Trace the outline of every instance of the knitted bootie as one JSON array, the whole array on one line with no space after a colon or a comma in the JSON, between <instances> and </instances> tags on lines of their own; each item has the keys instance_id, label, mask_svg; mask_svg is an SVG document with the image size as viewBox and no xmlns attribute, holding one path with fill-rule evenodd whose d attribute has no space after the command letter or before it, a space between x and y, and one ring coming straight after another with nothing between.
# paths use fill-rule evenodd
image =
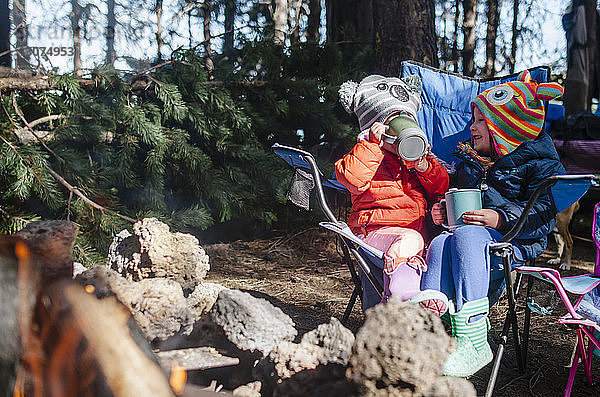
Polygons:
<instances>
[{"instance_id":1,"label":"knitted bootie","mask_svg":"<svg viewBox=\"0 0 600 397\"><path fill-rule=\"evenodd\" d=\"M448 376L465 377L471 376L490 362L493 358L493 354L487 340L487 333L489 329L489 321L488 317L489 309L488 297L474 301L466 302L463 306L461 310L455 313L450 313L450 317L452 328L452 336L458 341L458 346L456 350L450 354L446 361L443 374Z\"/></svg>"}]
</instances>

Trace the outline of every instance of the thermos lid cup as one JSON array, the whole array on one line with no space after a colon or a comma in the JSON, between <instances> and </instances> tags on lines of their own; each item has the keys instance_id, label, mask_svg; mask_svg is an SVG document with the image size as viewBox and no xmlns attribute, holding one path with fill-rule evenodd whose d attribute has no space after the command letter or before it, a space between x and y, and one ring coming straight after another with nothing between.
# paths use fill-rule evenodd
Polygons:
<instances>
[{"instance_id":1,"label":"thermos lid cup","mask_svg":"<svg viewBox=\"0 0 600 397\"><path fill-rule=\"evenodd\" d=\"M415 161L424 155L427 149L428 142L425 134L415 121L411 117L402 115L393 118L389 123L388 137L383 137L385 142L393 144L395 150L392 150L405 160L410 161Z\"/></svg>"},{"instance_id":2,"label":"thermos lid cup","mask_svg":"<svg viewBox=\"0 0 600 397\"><path fill-rule=\"evenodd\" d=\"M444 225L451 230L463 225L462 216L465 212L473 210L478 210L482 208L482 192L478 189L460 189L452 188L445 193L446 211L448 224Z\"/></svg>"}]
</instances>

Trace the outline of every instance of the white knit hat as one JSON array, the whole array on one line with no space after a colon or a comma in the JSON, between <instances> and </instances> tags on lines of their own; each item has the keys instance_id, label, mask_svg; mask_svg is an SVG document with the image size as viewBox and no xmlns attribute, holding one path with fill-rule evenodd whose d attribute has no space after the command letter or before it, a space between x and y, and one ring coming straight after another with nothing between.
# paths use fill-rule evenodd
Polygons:
<instances>
[{"instance_id":1,"label":"white knit hat","mask_svg":"<svg viewBox=\"0 0 600 397\"><path fill-rule=\"evenodd\" d=\"M373 122L385 122L389 116L395 113L407 113L415 119L421 104L420 96L422 88L420 76L411 75L404 78L386 77L378 75L369 75L359 83L349 81L342 84L339 90L340 102L348 113L355 113L358 118L361 136L367 133Z\"/></svg>"}]
</instances>

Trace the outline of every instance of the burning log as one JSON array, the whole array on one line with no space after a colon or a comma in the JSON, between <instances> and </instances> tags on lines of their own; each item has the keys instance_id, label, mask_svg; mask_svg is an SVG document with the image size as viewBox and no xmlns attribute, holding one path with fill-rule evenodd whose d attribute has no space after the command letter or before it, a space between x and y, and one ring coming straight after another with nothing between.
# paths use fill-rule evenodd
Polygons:
<instances>
[{"instance_id":1,"label":"burning log","mask_svg":"<svg viewBox=\"0 0 600 397\"><path fill-rule=\"evenodd\" d=\"M93 294L95 288L83 287L71 280L72 268L71 252L77 228L73 223L60 221L32 223L16 236L0 236L0 389L4 395L41 397L116 396L144 395L161 397L174 395L147 342L141 334L127 309L114 298L98 300Z\"/></svg>"},{"instance_id":2,"label":"burning log","mask_svg":"<svg viewBox=\"0 0 600 397\"><path fill-rule=\"evenodd\" d=\"M67 280L54 283L43 292L37 302L33 322L34 326L29 339L23 358L23 365L19 373L22 383L16 386L22 388L24 396L65 396L127 396L132 395L173 396L173 392L142 337L132 338L131 317L128 311L112 297L101 301L77 284Z\"/></svg>"}]
</instances>

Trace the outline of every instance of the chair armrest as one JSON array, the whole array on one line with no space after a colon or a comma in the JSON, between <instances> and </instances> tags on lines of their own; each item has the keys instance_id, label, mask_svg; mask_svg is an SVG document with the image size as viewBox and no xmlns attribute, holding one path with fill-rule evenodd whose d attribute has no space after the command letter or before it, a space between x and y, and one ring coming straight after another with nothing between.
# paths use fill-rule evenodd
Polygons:
<instances>
[{"instance_id":1,"label":"chair armrest","mask_svg":"<svg viewBox=\"0 0 600 397\"><path fill-rule=\"evenodd\" d=\"M380 259L384 259L384 252L367 244L362 240L355 235L347 225L343 222L337 221L339 222L320 222L319 225L329 230L334 232L347 239L351 241L362 248L370 253Z\"/></svg>"},{"instance_id":2,"label":"chair armrest","mask_svg":"<svg viewBox=\"0 0 600 397\"><path fill-rule=\"evenodd\" d=\"M543 181L534 192L526 204L520 216L514 226L509 231L505 233L499 241L502 242L511 242L521 230L525 223L535 203L544 190L552 188L555 185L560 181L567 182L571 182L579 180L584 181L588 181L589 185L582 191L578 194L574 194L569 197L571 203L562 201L560 206L554 201L559 213L581 198L587 191L593 182L597 183L600 182L600 177L590 174L587 175L560 175L552 176Z\"/></svg>"}]
</instances>

